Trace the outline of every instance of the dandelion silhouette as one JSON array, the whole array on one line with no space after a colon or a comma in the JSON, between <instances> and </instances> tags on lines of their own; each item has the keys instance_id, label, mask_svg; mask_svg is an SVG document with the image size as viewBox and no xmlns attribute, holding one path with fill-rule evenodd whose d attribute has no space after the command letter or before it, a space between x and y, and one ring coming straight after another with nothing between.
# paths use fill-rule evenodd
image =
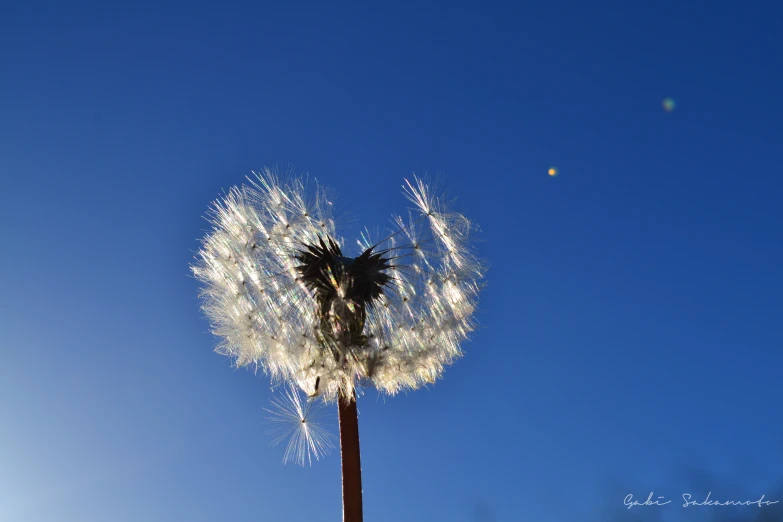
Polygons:
<instances>
[{"instance_id":1,"label":"dandelion silhouette","mask_svg":"<svg viewBox=\"0 0 783 522\"><path fill-rule=\"evenodd\" d=\"M473 318L484 268L469 245L475 226L461 214L451 211L446 201L435 196L423 179L415 177L403 185L404 193L413 206L406 219L394 217L395 231L376 243L365 233L358 241L359 249L355 257L346 256L331 213L333 197L327 189L291 174L284 179L268 168L244 186L232 188L225 197L215 202L208 216L214 228L204 239L193 274L203 283L202 307L220 341L216 351L234 358L237 366L252 365L267 372L275 382L293 383L311 398L306 404L291 391L277 406L283 418L298 419L298 428L276 434L291 438L284 458L302 463L321 456L327 448L327 438L308 419L308 409L316 398L338 404L343 481L343 515L346 522L362 520L361 481L356 386L369 386L390 395L435 381L449 364L462 355L460 345L475 327Z\"/></svg>"}]
</instances>

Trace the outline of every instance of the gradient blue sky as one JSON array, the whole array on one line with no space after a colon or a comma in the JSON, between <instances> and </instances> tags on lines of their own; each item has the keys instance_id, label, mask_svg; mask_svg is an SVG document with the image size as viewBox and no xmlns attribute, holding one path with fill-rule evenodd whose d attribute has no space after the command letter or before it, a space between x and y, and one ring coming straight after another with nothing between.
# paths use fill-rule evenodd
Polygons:
<instances>
[{"instance_id":1,"label":"gradient blue sky","mask_svg":"<svg viewBox=\"0 0 783 522\"><path fill-rule=\"evenodd\" d=\"M675 500L688 488L725 499L769 497L783 476L783 423L780 416L783 321L781 145L783 10L778 2L580 2L352 5L190 2L5 2L0 8L0 251L0 519L4 522L328 521L340 519L339 457L336 453L309 469L281 465L282 448L270 448L264 409L272 396L268 381L216 354L188 267L207 225L202 217L212 199L263 165L290 164L338 190L342 207L357 220L342 231L350 237L360 224L387 226L389 215L406 207L399 186L412 172L443 172L463 211L482 226L481 254L492 264L479 318L482 324L459 362L432 388L385 400L370 391L359 401L366 521L637 520L621 504L627 492L644 497L652 490ZM695 513L671 506L648 512L648 518L696 520ZM677 102L671 114L660 107L667 95Z\"/></svg>"}]
</instances>

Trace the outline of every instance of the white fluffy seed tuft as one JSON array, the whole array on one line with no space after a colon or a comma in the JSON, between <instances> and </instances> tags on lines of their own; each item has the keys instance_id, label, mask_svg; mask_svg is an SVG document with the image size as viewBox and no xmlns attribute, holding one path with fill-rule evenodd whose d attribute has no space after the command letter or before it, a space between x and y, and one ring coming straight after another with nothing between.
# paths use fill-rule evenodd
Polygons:
<instances>
[{"instance_id":1,"label":"white fluffy seed tuft","mask_svg":"<svg viewBox=\"0 0 783 522\"><path fill-rule=\"evenodd\" d=\"M404 186L404 194L414 205L406 218L394 217L397 229L376 247L387 251L396 266L387 272L392 278L379 302L368 308L364 328L366 344L339 357L319 344L317 306L311 291L300 281L295 256L304 244L313 244L326 234L343 245L334 227L332 195L322 187L292 174L284 179L267 168L246 186L232 188L225 197L215 202L208 216L214 229L204 238L193 273L202 283L202 307L220 341L216 351L233 357L238 366L253 365L267 371L275 382L296 383L306 394L334 401L341 392L349 397L357 384L373 386L388 395L434 382L448 365L461 355L460 345L475 327L474 316L484 268L473 252L470 243L475 226L461 214L451 211L441 198L434 197L425 180L415 177ZM375 245L367 235L358 240L362 249Z\"/></svg>"}]
</instances>

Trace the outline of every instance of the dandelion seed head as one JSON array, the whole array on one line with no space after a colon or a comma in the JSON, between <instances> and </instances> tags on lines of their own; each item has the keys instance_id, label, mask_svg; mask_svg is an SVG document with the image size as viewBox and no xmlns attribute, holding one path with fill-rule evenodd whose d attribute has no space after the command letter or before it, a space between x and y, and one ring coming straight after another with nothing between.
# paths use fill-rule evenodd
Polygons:
<instances>
[{"instance_id":1,"label":"dandelion seed head","mask_svg":"<svg viewBox=\"0 0 783 522\"><path fill-rule=\"evenodd\" d=\"M442 197L436 197L430 185L418 176L404 182L403 193L413 205L406 217L394 216L395 229L387 236L373 239L365 232L358 241L358 252L346 252L333 223L333 193L317 184L290 174L284 177L267 168L250 180L250 185L232 188L225 197L215 202L208 215L213 228L204 239L193 273L202 283L202 306L219 341L217 351L233 358L238 366L253 365L267 372L274 382L296 383L304 392L332 402L341 392L350 396L358 382L390 394L428 384L442 375L444 367L461 356L460 345L475 327L474 315L485 267L470 248L475 226Z\"/></svg>"}]
</instances>

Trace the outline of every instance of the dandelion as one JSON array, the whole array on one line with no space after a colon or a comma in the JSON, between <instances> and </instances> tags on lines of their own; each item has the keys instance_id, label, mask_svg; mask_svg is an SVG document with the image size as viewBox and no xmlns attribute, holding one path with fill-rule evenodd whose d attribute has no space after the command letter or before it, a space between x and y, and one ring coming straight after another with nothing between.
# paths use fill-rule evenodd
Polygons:
<instances>
[{"instance_id":1,"label":"dandelion","mask_svg":"<svg viewBox=\"0 0 783 522\"><path fill-rule=\"evenodd\" d=\"M342 238L337 234L332 213L333 194L317 184L293 175L283 178L267 168L246 185L232 188L224 198L215 202L208 216L213 228L204 240L193 273L203 284L202 307L220 341L217 351L235 359L237 366L251 365L266 371L275 382L295 383L307 395L338 403L343 479L343 510L345 522L361 520L361 476L355 387L371 387L390 395L434 382L448 365L462 355L460 345L475 327L473 318L484 268L469 245L475 228L466 217L449 209L449 202L435 195L422 178L405 181L404 194L413 205L406 217L394 216L395 230L386 237L375 241L366 232L358 239L358 250L350 258Z\"/></svg>"},{"instance_id":2,"label":"dandelion","mask_svg":"<svg viewBox=\"0 0 783 522\"><path fill-rule=\"evenodd\" d=\"M267 433L272 436L272 445L275 446L288 439L283 462L295 462L302 466L306 463L311 464L313 457L317 460L326 455L334 448L334 435L321 424L324 402L314 398L303 397L300 390L293 386L289 386L282 396L271 399L274 409L265 410L272 415L267 419L274 425Z\"/></svg>"}]
</instances>

